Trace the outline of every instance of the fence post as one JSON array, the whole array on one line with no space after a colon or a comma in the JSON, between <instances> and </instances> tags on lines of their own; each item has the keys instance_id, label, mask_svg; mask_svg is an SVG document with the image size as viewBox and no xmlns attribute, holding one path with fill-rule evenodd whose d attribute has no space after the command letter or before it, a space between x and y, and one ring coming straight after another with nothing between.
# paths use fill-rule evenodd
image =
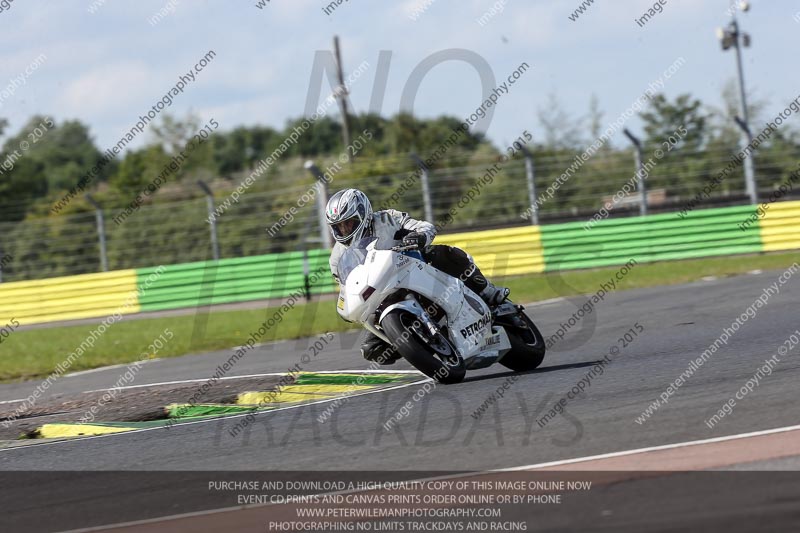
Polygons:
<instances>
[{"instance_id":1,"label":"fence post","mask_svg":"<svg viewBox=\"0 0 800 533\"><path fill-rule=\"evenodd\" d=\"M425 163L413 152L410 156L418 166L421 172L421 178L423 199L423 203L425 220L432 222L434 221L434 217L432 207L432 201L429 183L429 169Z\"/></svg>"},{"instance_id":2,"label":"fence post","mask_svg":"<svg viewBox=\"0 0 800 533\"><path fill-rule=\"evenodd\" d=\"M96 222L99 243L101 266L102 271L106 272L109 270L107 254L106 237L104 223L104 215L101 206L92 198L90 194L85 194L85 197L90 204L95 208Z\"/></svg>"},{"instance_id":3,"label":"fence post","mask_svg":"<svg viewBox=\"0 0 800 533\"><path fill-rule=\"evenodd\" d=\"M307 246L304 245L303 250L303 263L304 285L304 292L306 301L310 302L311 298L310 285L310 269Z\"/></svg>"},{"instance_id":4,"label":"fence post","mask_svg":"<svg viewBox=\"0 0 800 533\"><path fill-rule=\"evenodd\" d=\"M640 215L645 217L648 213L647 193L645 177L646 178L643 165L642 145L639 139L632 134L626 127L623 132L633 144L635 148L636 175L638 178L638 187L640 195Z\"/></svg>"},{"instance_id":5,"label":"fence post","mask_svg":"<svg viewBox=\"0 0 800 533\"><path fill-rule=\"evenodd\" d=\"M525 156L525 163L527 187L531 211L531 221L534 226L539 225L539 218L537 198L537 192L535 182L535 170L533 156L526 146L521 146L521 150Z\"/></svg>"},{"instance_id":6,"label":"fence post","mask_svg":"<svg viewBox=\"0 0 800 533\"><path fill-rule=\"evenodd\" d=\"M210 224L210 234L213 256L214 260L217 261L220 259L220 254L217 231L217 226L214 200L212 192L206 183L201 180L197 180L197 184L203 191L206 197L208 220Z\"/></svg>"}]
</instances>

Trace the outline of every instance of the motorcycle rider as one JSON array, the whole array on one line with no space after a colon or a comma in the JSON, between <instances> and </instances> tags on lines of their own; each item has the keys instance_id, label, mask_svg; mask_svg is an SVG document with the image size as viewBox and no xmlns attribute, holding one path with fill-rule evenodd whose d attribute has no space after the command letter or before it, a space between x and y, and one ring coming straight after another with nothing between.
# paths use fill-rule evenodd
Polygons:
<instances>
[{"instance_id":1,"label":"motorcycle rider","mask_svg":"<svg viewBox=\"0 0 800 533\"><path fill-rule=\"evenodd\" d=\"M511 291L507 288L495 286L486 279L475 264L471 256L459 248L445 245L431 245L437 233L434 225L430 222L413 219L406 213L391 209L373 212L370 201L365 193L357 189L345 189L334 194L326 205L326 220L336 241L329 260L331 271L337 282L341 283L337 276L337 268L340 258L351 244L363 238L372 236L387 239L401 240L404 245L416 245L426 261L434 267L461 280L490 306L498 305L506 299ZM401 357L394 348L372 333L367 331L367 337L361 348L362 355L365 359L383 364L391 364Z\"/></svg>"}]
</instances>

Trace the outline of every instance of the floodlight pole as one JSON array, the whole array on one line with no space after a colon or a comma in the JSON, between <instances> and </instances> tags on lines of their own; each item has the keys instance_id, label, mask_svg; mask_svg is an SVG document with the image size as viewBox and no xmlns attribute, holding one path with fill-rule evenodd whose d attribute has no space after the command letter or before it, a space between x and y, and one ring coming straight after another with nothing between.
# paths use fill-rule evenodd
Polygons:
<instances>
[{"instance_id":1,"label":"floodlight pole","mask_svg":"<svg viewBox=\"0 0 800 533\"><path fill-rule=\"evenodd\" d=\"M754 165L753 158L754 154L752 148L746 154L744 161L744 167L747 193L750 198L752 204L758 204L758 193L755 178ZM734 120L743 132L747 142L746 146L752 147L753 141L752 133L747 122L738 116L734 116Z\"/></svg>"},{"instance_id":2,"label":"floodlight pole","mask_svg":"<svg viewBox=\"0 0 800 533\"><path fill-rule=\"evenodd\" d=\"M743 142L746 148L752 145L753 140L749 124L749 112L746 96L746 87L743 64L742 46L749 46L749 36L740 32L735 6L731 7L731 22L729 28L723 31L723 50L727 50L730 42L735 49L736 55L737 75L740 97L740 108L741 118L736 116L735 120L743 132ZM752 204L758 204L758 195L753 162L751 155L747 155L744 161L744 167L746 190ZM730 36L730 41L726 38Z\"/></svg>"}]
</instances>

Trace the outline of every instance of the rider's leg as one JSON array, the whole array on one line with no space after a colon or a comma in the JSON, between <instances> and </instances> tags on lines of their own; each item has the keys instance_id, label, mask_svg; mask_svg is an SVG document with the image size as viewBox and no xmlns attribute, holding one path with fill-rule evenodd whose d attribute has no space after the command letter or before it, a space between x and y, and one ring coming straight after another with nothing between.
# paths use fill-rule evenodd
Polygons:
<instances>
[{"instance_id":1,"label":"rider's leg","mask_svg":"<svg viewBox=\"0 0 800 533\"><path fill-rule=\"evenodd\" d=\"M503 302L509 296L510 290L504 287L497 287L487 280L475 263L472 257L461 249L445 245L432 245L426 251L426 257L429 263L436 268L454 277L461 279L467 287L476 293L489 305L496 305Z\"/></svg>"},{"instance_id":2,"label":"rider's leg","mask_svg":"<svg viewBox=\"0 0 800 533\"><path fill-rule=\"evenodd\" d=\"M381 364L392 364L400 358L401 356L394 347L390 345L380 338L371 332L367 330L365 339L361 347L361 353L364 358L369 361Z\"/></svg>"}]
</instances>

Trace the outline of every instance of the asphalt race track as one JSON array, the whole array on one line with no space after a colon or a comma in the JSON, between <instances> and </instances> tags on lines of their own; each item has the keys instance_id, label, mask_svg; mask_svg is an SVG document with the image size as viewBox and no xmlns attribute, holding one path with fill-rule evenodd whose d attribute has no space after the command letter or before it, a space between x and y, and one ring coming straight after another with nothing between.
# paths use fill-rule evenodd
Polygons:
<instances>
[{"instance_id":1,"label":"asphalt race track","mask_svg":"<svg viewBox=\"0 0 800 533\"><path fill-rule=\"evenodd\" d=\"M612 456L573 463L561 461L794 426L798 424L797 385L800 380L800 346L786 352L772 371L711 429L704 423L736 393L799 327L800 278L790 279L700 367L642 424L635 422L642 412L775 281L781 270L670 287L643 289L611 294L550 350L541 368L507 382L513 374L500 365L471 373L463 384L432 387L428 394L418 394L421 384L349 398L324 422L318 421L328 402L259 414L249 430L234 437L227 432L241 417L179 425L174 428L28 445L0 451L0 468L4 473L4 521L29 524L31 530L54 531L171 515L199 508L182 506L172 483L156 484L142 495L132 489L144 480L128 479L130 485L107 483L99 494L96 480L83 483L64 471L361 471L409 471L411 480L448 472L481 471L547 464L585 470L799 470L800 450L796 431L695 446L680 446L633 455ZM149 362L138 375L136 385L207 378L230 351ZM241 361L229 375L238 376L285 371L295 364L307 341L292 341L261 348ZM368 368L353 345L352 334L331 343L306 371L352 370ZM587 300L583 296L528 306L529 313L547 338ZM107 388L116 380L120 369L106 369L64 378L51 390L54 394ZM563 413L542 424L536 423L607 355L610 360L577 397L568 400ZM741 503L729 506L708 504L707 512L681 518L727 517L729 524L742 524ZM549 531L565 526L570 506L552 507L539 524ZM26 397L35 382L0 386L0 402ZM108 498L113 494L125 509L87 515L93 498ZM776 505L797 521L798 494L787 489ZM482 416L471 415L506 382L505 396L490 404ZM408 414L387 431L383 426L408 401L412 401ZM604 529L588 510L605 511L586 503L586 528ZM54 487L74 481L69 499L59 500ZM637 503L640 512L651 504L655 513L667 512L652 498ZM789 480L767 480L759 473L765 486L798 487ZM620 507L630 506L643 496L639 489L629 492ZM638 323L643 329L629 342L620 339ZM625 483L610 485L603 494L625 493ZM762 514L775 512L769 501L756 502ZM688 498L675 485L662 492ZM617 523L618 528L635 530L642 523ZM223 498L215 506L230 507L236 503ZM404 361L387 369L410 370ZM148 496L160 500L161 506L146 502ZM183 475L202 480L203 472ZM9 490L9 483L19 483L19 490ZM31 499L31 492L51 496Z\"/></svg>"}]
</instances>

